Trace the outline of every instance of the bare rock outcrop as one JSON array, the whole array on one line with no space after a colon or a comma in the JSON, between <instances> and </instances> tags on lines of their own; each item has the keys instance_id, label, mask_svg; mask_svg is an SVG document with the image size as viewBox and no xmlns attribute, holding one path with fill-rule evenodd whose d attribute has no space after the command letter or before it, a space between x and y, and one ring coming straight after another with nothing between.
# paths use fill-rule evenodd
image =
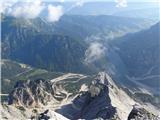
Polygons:
<instances>
[{"instance_id":1,"label":"bare rock outcrop","mask_svg":"<svg viewBox=\"0 0 160 120\"><path fill-rule=\"evenodd\" d=\"M60 101L66 98L67 94L62 92L64 91L59 89L63 89L57 85L52 83L52 82L46 80L40 79L39 79L32 81L28 80L27 82L20 81L16 83L12 92L11 92L9 96L9 100L8 102L10 106L12 104L17 105L21 105L27 107L33 107L41 105L45 105L50 101Z\"/></svg>"},{"instance_id":2,"label":"bare rock outcrop","mask_svg":"<svg viewBox=\"0 0 160 120\"><path fill-rule=\"evenodd\" d=\"M104 74L100 73L92 82L90 86L88 91L82 92L71 102L73 103L63 106L62 107L62 108L56 111L68 118L71 119L75 120L76 119L98 119L96 118L105 119L109 119L116 118L117 120L120 118L118 118L116 109L113 105L112 107L111 100L109 94L109 83L106 77L106 74Z\"/></svg>"},{"instance_id":3,"label":"bare rock outcrop","mask_svg":"<svg viewBox=\"0 0 160 120\"><path fill-rule=\"evenodd\" d=\"M133 108L128 117L128 120L160 120L160 117L159 117L148 111L144 108L136 105L134 105Z\"/></svg>"}]
</instances>

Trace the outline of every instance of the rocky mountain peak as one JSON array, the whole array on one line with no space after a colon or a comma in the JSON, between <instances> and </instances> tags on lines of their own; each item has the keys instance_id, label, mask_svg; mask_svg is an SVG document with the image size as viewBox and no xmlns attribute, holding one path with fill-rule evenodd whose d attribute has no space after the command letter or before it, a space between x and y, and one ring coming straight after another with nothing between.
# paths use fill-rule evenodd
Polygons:
<instances>
[{"instance_id":1,"label":"rocky mountain peak","mask_svg":"<svg viewBox=\"0 0 160 120\"><path fill-rule=\"evenodd\" d=\"M133 108L128 117L128 120L159 120L160 118L160 117L157 116L152 113L148 112L147 110L142 107L141 107L138 105L134 105Z\"/></svg>"},{"instance_id":2,"label":"rocky mountain peak","mask_svg":"<svg viewBox=\"0 0 160 120\"><path fill-rule=\"evenodd\" d=\"M109 76L108 74L104 72L100 72L92 81L90 85L88 86L88 90L82 91L73 100L70 104L65 105L61 106L61 108L56 110L56 112L57 112L68 118L72 120L79 119L105 119L109 120L113 119L118 120L130 120L133 118L138 117L147 118L153 118L154 116L144 108L140 105L138 103L136 108L135 106L136 102L129 96L119 87L114 82ZM136 109L137 113L135 113L135 107ZM141 114L139 117L139 112ZM136 116L132 115L136 114ZM150 116L146 115L150 114Z\"/></svg>"},{"instance_id":3,"label":"rocky mountain peak","mask_svg":"<svg viewBox=\"0 0 160 120\"><path fill-rule=\"evenodd\" d=\"M104 72L99 72L97 76L94 81L97 81L98 84L102 84L106 86L109 84L108 77L108 75Z\"/></svg>"},{"instance_id":4,"label":"rocky mountain peak","mask_svg":"<svg viewBox=\"0 0 160 120\"><path fill-rule=\"evenodd\" d=\"M109 83L107 78L107 74L103 72L99 73L95 78L89 87L88 91L86 91L78 95L72 102L73 103L63 106L62 107L62 108L56 111L70 119L94 119L98 118L109 119L113 118L118 117L116 114L116 109L113 105L112 107L111 100L109 94L109 86L108 88Z\"/></svg>"},{"instance_id":5,"label":"rocky mountain peak","mask_svg":"<svg viewBox=\"0 0 160 120\"><path fill-rule=\"evenodd\" d=\"M107 119L112 120L110 119L123 120L129 120L139 118L148 118L145 120L149 120L151 118L157 118L153 114L149 112L142 106L136 102L128 95L124 91L121 87L116 84L108 74L104 72L100 72L97 76L91 79L90 84L86 85L82 84L78 94L75 95L70 98L71 100L68 102L61 104L60 105L61 101L68 99L68 94L63 87L67 84L66 82L66 78L74 79L78 75L68 74L72 76L63 75L53 80L47 80L41 79L22 81L17 82L9 96L9 102L8 102L10 106L20 106L25 108L23 109L34 108L39 108L40 112L44 112L45 109L50 113L44 116L52 118L52 112L54 111L62 115L66 118L73 120L78 119ZM78 76L78 82L82 82L80 78ZM62 82L64 86L59 85ZM59 107L54 106L55 104ZM137 106L134 105L137 104ZM80 76L83 77L85 76Z\"/></svg>"},{"instance_id":6,"label":"rocky mountain peak","mask_svg":"<svg viewBox=\"0 0 160 120\"><path fill-rule=\"evenodd\" d=\"M49 101L53 100L54 101L59 101L63 100L66 96L65 93L60 92L59 88L60 89L63 89L58 86L57 86L51 82L43 79L37 79L33 81L27 80L26 82L20 81L18 81L14 87L13 91L11 92L9 96L9 100L8 102L9 104L20 105L27 107L33 107L42 105L46 105Z\"/></svg>"}]
</instances>

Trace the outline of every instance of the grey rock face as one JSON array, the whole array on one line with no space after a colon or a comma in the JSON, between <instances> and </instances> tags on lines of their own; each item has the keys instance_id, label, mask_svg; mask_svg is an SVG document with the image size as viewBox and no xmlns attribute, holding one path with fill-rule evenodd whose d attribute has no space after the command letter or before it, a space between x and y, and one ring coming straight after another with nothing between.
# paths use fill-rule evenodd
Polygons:
<instances>
[{"instance_id":1,"label":"grey rock face","mask_svg":"<svg viewBox=\"0 0 160 120\"><path fill-rule=\"evenodd\" d=\"M114 118L116 114L116 108L113 107L111 103L111 98L110 100L109 93L108 82L106 78L105 74L100 74L102 75L98 75L96 79L93 80L88 91L83 93L82 93L73 100L72 104L67 105L63 106L62 107L62 108L56 111L63 115L70 119L97 119L95 118L109 119Z\"/></svg>"},{"instance_id":2,"label":"grey rock face","mask_svg":"<svg viewBox=\"0 0 160 120\"><path fill-rule=\"evenodd\" d=\"M16 82L18 83L14 86L14 90L10 93L9 98L8 104L22 105L28 107L33 106L31 107L40 105L38 104L46 105L48 101L55 100L60 101L64 99L66 96L66 94L58 91L58 86L57 86L49 81L47 81L42 79L38 79L33 81L28 80L27 82Z\"/></svg>"},{"instance_id":3,"label":"grey rock face","mask_svg":"<svg viewBox=\"0 0 160 120\"><path fill-rule=\"evenodd\" d=\"M87 89L83 90L79 90L79 91L78 95L74 96L73 95L74 99L68 104L64 102L68 98L67 94L68 93L67 89L66 92L62 86L61 87L60 80L62 83L62 79L66 78L68 77L61 76L61 78L57 78L49 81L47 80L40 79L24 82L17 82L17 83L14 87L14 89L9 96L9 100L8 103L12 105L18 106L29 107L37 107L37 105L40 109L41 105L45 105L41 107L49 110L51 114L47 115L47 116L43 114L43 111L39 112L42 113L42 118L45 117L50 117L50 118L54 117L54 111L64 116L69 119L73 120L82 119L91 120L95 119L114 120L127 120L127 116L129 120L152 120L153 117L155 119L153 120L158 120L160 119L153 114L144 109L143 109L141 105L139 108L135 107L132 110L132 107L136 102L131 99L123 90L118 87L106 73L103 72L99 73L97 77L91 79L90 84L87 85ZM54 108L54 104L49 104L52 103L64 103L59 105L57 108ZM48 104L50 108L45 108L44 106ZM67 80L72 78L73 76L67 79ZM53 106L54 109L52 109ZM76 84L71 84L74 85ZM27 112L27 107L26 110Z\"/></svg>"},{"instance_id":4,"label":"grey rock face","mask_svg":"<svg viewBox=\"0 0 160 120\"><path fill-rule=\"evenodd\" d=\"M149 112L145 109L141 107L135 106L134 106L128 117L128 120L160 120L160 118L157 116L156 116L153 114Z\"/></svg>"}]
</instances>

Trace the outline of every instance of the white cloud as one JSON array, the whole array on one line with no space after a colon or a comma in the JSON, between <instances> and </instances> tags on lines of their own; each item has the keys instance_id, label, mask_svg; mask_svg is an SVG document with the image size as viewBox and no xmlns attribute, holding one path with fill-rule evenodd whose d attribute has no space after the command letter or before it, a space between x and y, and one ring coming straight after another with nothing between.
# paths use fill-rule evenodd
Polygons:
<instances>
[{"instance_id":1,"label":"white cloud","mask_svg":"<svg viewBox=\"0 0 160 120\"><path fill-rule=\"evenodd\" d=\"M59 20L64 13L63 8L63 6L45 5L42 1L44 0L27 0L23 1L19 0L0 0L0 12L3 13L19 18L26 18L33 19L37 17L46 9L47 11L46 20L48 20L50 22L55 22ZM73 4L68 10L69 11L74 8L83 6L84 2L83 0L75 0ZM65 2L65 0L59 0L59 2Z\"/></svg>"},{"instance_id":2,"label":"white cloud","mask_svg":"<svg viewBox=\"0 0 160 120\"><path fill-rule=\"evenodd\" d=\"M70 11L75 8L78 7L82 7L84 4L85 3L84 0L78 0L74 1L74 4L66 10L66 12Z\"/></svg>"},{"instance_id":3,"label":"white cloud","mask_svg":"<svg viewBox=\"0 0 160 120\"><path fill-rule=\"evenodd\" d=\"M9 9L18 1L16 0L1 0L0 3L0 13L6 13L8 10Z\"/></svg>"},{"instance_id":4,"label":"white cloud","mask_svg":"<svg viewBox=\"0 0 160 120\"><path fill-rule=\"evenodd\" d=\"M107 47L105 47L101 44L97 42L93 42L93 44L92 42L87 50L86 49L85 56L85 62L87 63L91 63L97 60L98 60L104 56L107 49L105 48Z\"/></svg>"},{"instance_id":5,"label":"white cloud","mask_svg":"<svg viewBox=\"0 0 160 120\"><path fill-rule=\"evenodd\" d=\"M33 0L27 0L24 2L17 0L7 0L4 2L5 1L1 2L0 0L0 11L1 13L5 13L18 18L18 17L23 18L27 18L32 19L38 17L43 10L46 9L47 9L47 13L48 11L46 18L49 22L54 22L58 21L63 14L63 8L62 6L44 5L41 0L37 0L31 1ZM59 0L62 2L64 2L64 0Z\"/></svg>"},{"instance_id":6,"label":"white cloud","mask_svg":"<svg viewBox=\"0 0 160 120\"><path fill-rule=\"evenodd\" d=\"M63 7L62 6L58 6L48 5L48 13L47 20L50 22L54 22L58 21L63 14Z\"/></svg>"},{"instance_id":7,"label":"white cloud","mask_svg":"<svg viewBox=\"0 0 160 120\"><path fill-rule=\"evenodd\" d=\"M19 2L13 6L11 10L10 9L10 14L15 17L31 18L35 18L41 13L44 8L44 6L43 6L41 1L40 0L36 0L33 2L32 2L29 0L25 2Z\"/></svg>"},{"instance_id":8,"label":"white cloud","mask_svg":"<svg viewBox=\"0 0 160 120\"><path fill-rule=\"evenodd\" d=\"M82 0L77 0L75 4L75 8L77 6L82 7L84 5L84 1Z\"/></svg>"},{"instance_id":9,"label":"white cloud","mask_svg":"<svg viewBox=\"0 0 160 120\"><path fill-rule=\"evenodd\" d=\"M62 3L66 1L64 0L58 0Z\"/></svg>"},{"instance_id":10,"label":"white cloud","mask_svg":"<svg viewBox=\"0 0 160 120\"><path fill-rule=\"evenodd\" d=\"M127 0L115 0L116 4L117 3L116 7L127 7Z\"/></svg>"}]
</instances>

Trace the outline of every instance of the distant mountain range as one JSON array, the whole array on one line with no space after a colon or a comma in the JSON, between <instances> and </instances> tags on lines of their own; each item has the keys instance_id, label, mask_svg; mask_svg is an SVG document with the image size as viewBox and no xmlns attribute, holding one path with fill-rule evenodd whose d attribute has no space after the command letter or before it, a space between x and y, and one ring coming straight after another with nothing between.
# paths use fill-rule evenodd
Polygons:
<instances>
[{"instance_id":1,"label":"distant mountain range","mask_svg":"<svg viewBox=\"0 0 160 120\"><path fill-rule=\"evenodd\" d=\"M135 81L142 83L152 88L156 91L159 91L159 87L160 83L159 78L160 80L160 73L159 69L160 63L160 52L159 54L160 49L159 48L160 44L159 40L160 42L159 34L160 36L160 23L157 23L157 24L153 26L149 29L136 33L132 34L129 34L116 40L112 42L113 48L117 48L114 50L116 51L123 62L123 66L124 65L127 72L127 73L124 74L128 80ZM119 68L118 65L117 68Z\"/></svg>"},{"instance_id":2,"label":"distant mountain range","mask_svg":"<svg viewBox=\"0 0 160 120\"><path fill-rule=\"evenodd\" d=\"M65 14L72 15L96 15L94 16L103 15L111 15L127 17L136 18L140 18L151 19L156 21L160 19L158 18L159 14L159 7L157 3L152 2L148 1L144 2L128 2L127 5L128 3L127 7L116 7L116 3L114 1L106 2L99 1L95 2L83 2L85 3L81 6L77 6L72 8L72 5L73 7L75 3L73 2L67 2L63 3L57 2L51 2L47 3L46 1L46 4L61 5L64 7ZM43 14L45 14L44 12Z\"/></svg>"},{"instance_id":3,"label":"distant mountain range","mask_svg":"<svg viewBox=\"0 0 160 120\"><path fill-rule=\"evenodd\" d=\"M72 16L65 16L58 22L53 24L49 23L44 20L40 18L34 19L18 19L11 17L2 16L2 58L14 60L23 63L28 64L34 67L45 69L50 71L65 72L81 73L88 74L92 74L105 69L109 72L110 75L118 81L126 83L126 80L133 81L137 81L148 86L153 88L152 92L153 91L157 91L159 82L157 78L159 78L158 66L159 62L158 55L159 57L159 41L159 36L158 38L159 30L159 23L147 30L144 30L140 32L134 33L132 32L138 31L143 29L149 26L152 22L141 19L132 19L120 17L108 16L79 16L76 15ZM89 64L85 63L86 52L92 42L97 42L106 47L104 56L97 61ZM128 34L126 33L131 32L133 34ZM154 80L150 83L150 79ZM131 83L134 84L137 86L137 83ZM118 38L119 35L123 37ZM128 35L122 36L126 34ZM110 36L111 34L112 38Z\"/></svg>"},{"instance_id":4,"label":"distant mountain range","mask_svg":"<svg viewBox=\"0 0 160 120\"><path fill-rule=\"evenodd\" d=\"M150 8L140 8L134 9L123 11L118 11L113 14L115 16L120 16L134 18L139 18L150 19L154 20L158 22L159 18L158 16L160 15L158 7L152 7Z\"/></svg>"},{"instance_id":5,"label":"distant mountain range","mask_svg":"<svg viewBox=\"0 0 160 120\"><path fill-rule=\"evenodd\" d=\"M29 64L35 67L43 68L54 71L64 72L95 73L99 69L94 65L89 65L89 66L84 63L85 52L89 46L91 40L93 36L97 37L106 36L102 41L106 41L128 33L129 32L134 32L145 28L149 26L152 22L147 20L139 19L131 19L122 17L106 16L74 16L66 16L62 17L60 21L56 23L52 24L47 22L41 18L33 19L21 19L10 17L2 16L2 58L7 58L27 64Z\"/></svg>"},{"instance_id":6,"label":"distant mountain range","mask_svg":"<svg viewBox=\"0 0 160 120\"><path fill-rule=\"evenodd\" d=\"M38 17L34 19L20 18L16 18L2 14L1 17L1 53L2 57L1 62L1 82L2 90L0 94L1 100L0 106L2 119L11 119L47 120L51 119L62 120L90 119L124 120L159 120L160 102L160 29L160 23L157 17L157 4L141 3L142 5L135 3L128 3L128 7L116 7L115 3L109 2L88 2L81 6L74 7L75 3L69 2L52 2L54 3L46 2L45 4L63 5L65 14L62 16L59 21L52 23L43 18L45 11ZM72 8L68 10L71 6Z\"/></svg>"}]
</instances>

